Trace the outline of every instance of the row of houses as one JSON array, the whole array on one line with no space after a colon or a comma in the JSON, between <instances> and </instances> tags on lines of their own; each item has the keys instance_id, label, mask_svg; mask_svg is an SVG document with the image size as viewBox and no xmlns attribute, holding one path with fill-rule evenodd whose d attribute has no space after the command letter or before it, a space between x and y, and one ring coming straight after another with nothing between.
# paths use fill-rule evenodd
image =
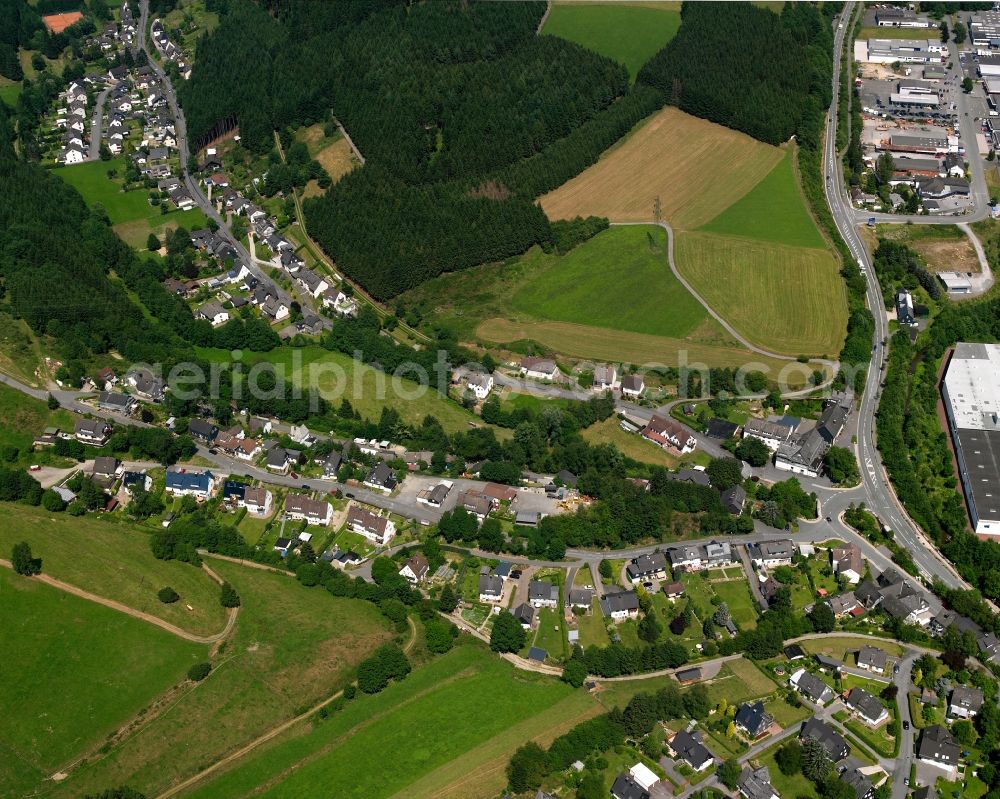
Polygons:
<instances>
[{"instance_id":1,"label":"row of houses","mask_svg":"<svg viewBox=\"0 0 1000 799\"><path fill-rule=\"evenodd\" d=\"M186 80L191 76L191 66L185 56L182 48L168 38L163 21L157 17L150 25L150 36L157 51L163 60L176 64L179 74Z\"/></svg>"},{"instance_id":2,"label":"row of houses","mask_svg":"<svg viewBox=\"0 0 1000 799\"><path fill-rule=\"evenodd\" d=\"M623 396L636 400L646 391L643 376L635 374L620 376L616 365L604 364L594 364L591 389L599 394L608 391L620 391ZM519 371L521 375L530 379L556 382L563 376L555 360L547 357L530 356L522 358L519 364Z\"/></svg>"}]
</instances>

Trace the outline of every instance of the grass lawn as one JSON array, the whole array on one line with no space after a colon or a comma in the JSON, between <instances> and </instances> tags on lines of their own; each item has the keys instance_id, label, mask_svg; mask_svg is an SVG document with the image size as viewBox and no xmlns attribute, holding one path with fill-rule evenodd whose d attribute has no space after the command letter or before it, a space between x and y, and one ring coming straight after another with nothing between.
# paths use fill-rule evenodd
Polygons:
<instances>
[{"instance_id":1,"label":"grass lawn","mask_svg":"<svg viewBox=\"0 0 1000 799\"><path fill-rule=\"evenodd\" d=\"M772 171L751 190L715 218L698 229L703 231L773 242L793 246L824 249L826 244L806 206L794 169L793 154L789 149Z\"/></svg>"},{"instance_id":2,"label":"grass lawn","mask_svg":"<svg viewBox=\"0 0 1000 799\"><path fill-rule=\"evenodd\" d=\"M154 233L162 242L167 232L172 231L182 226L189 230L207 227L208 221L206 216L202 210L198 208L185 211L173 210L164 215L158 212L152 216L123 222L114 225L114 230L122 240L141 251L146 251L149 234Z\"/></svg>"},{"instance_id":3,"label":"grass lawn","mask_svg":"<svg viewBox=\"0 0 1000 799\"><path fill-rule=\"evenodd\" d=\"M0 716L0 759L7 762L0 770L4 796L26 796L40 781L75 758L84 754L169 687L184 678L187 668L206 657L207 647L185 641L143 621L0 569L0 649L4 653L0 670L0 705L8 710Z\"/></svg>"},{"instance_id":4,"label":"grass lawn","mask_svg":"<svg viewBox=\"0 0 1000 799\"><path fill-rule=\"evenodd\" d=\"M622 454L639 462L673 468L681 461L676 457L637 434L629 433L622 429L617 415L581 430L582 437L591 444L608 443L614 444Z\"/></svg>"},{"instance_id":5,"label":"grass lawn","mask_svg":"<svg viewBox=\"0 0 1000 799\"><path fill-rule=\"evenodd\" d=\"M850 665L855 665L856 652L864 645L870 645L880 648L892 657L900 657L903 648L895 643L881 640L871 641L864 636L842 636L833 635L804 641L800 644L804 650L811 654L821 653L840 659Z\"/></svg>"},{"instance_id":6,"label":"grass lawn","mask_svg":"<svg viewBox=\"0 0 1000 799\"><path fill-rule=\"evenodd\" d=\"M577 617L578 627L580 635L580 645L585 649L591 646L607 646L610 642L601 612L598 600L594 599L590 615Z\"/></svg>"},{"instance_id":7,"label":"grass lawn","mask_svg":"<svg viewBox=\"0 0 1000 799\"><path fill-rule=\"evenodd\" d=\"M765 705L766 712L772 716L779 725L785 728L803 720L812 714L809 708L801 704L797 707L793 707L782 697L769 700Z\"/></svg>"},{"instance_id":8,"label":"grass lawn","mask_svg":"<svg viewBox=\"0 0 1000 799\"><path fill-rule=\"evenodd\" d=\"M37 372L42 365L46 351L45 345L23 319L16 319L5 311L0 311L0 371L5 373L28 385L37 386L42 385Z\"/></svg>"},{"instance_id":9,"label":"grass lawn","mask_svg":"<svg viewBox=\"0 0 1000 799\"><path fill-rule=\"evenodd\" d=\"M340 798L410 796L406 789L501 735L505 743L489 754L495 768L503 769L505 757L526 739L511 735L511 728L559 706L575 692L552 678L517 671L476 644L461 646L417 670L402 681L373 696L361 696L329 720L286 736L281 742L242 761L239 767L213 780L189 796L229 799L251 795L287 799L336 796ZM460 782L453 795L466 797L458 772L447 783ZM493 782L505 780L503 774L490 773ZM420 789L437 796L425 782ZM464 767L479 765L465 760ZM557 725L563 719L548 717Z\"/></svg>"},{"instance_id":10,"label":"grass lawn","mask_svg":"<svg viewBox=\"0 0 1000 799\"><path fill-rule=\"evenodd\" d=\"M350 530L345 529L336 535L333 540L332 545L342 550L352 550L364 557L374 551L376 547L367 539L363 536Z\"/></svg>"},{"instance_id":11,"label":"grass lawn","mask_svg":"<svg viewBox=\"0 0 1000 799\"><path fill-rule=\"evenodd\" d=\"M0 84L0 100L10 107L14 108L21 93L23 86L21 81L14 82L2 77Z\"/></svg>"},{"instance_id":12,"label":"grass lawn","mask_svg":"<svg viewBox=\"0 0 1000 799\"><path fill-rule=\"evenodd\" d=\"M678 269L708 303L750 341L767 349L791 355L836 355L845 336L847 313L845 291L836 260L828 250L793 246L699 231L678 234L675 257ZM741 291L731 291L736 284Z\"/></svg>"},{"instance_id":13,"label":"grass lawn","mask_svg":"<svg viewBox=\"0 0 1000 799\"><path fill-rule=\"evenodd\" d=\"M303 587L289 577L213 559L212 566L238 590L243 604L236 632L220 654L211 677L186 696L103 759L91 761L53 791L53 796L76 797L112 785L127 784L151 796L336 691L353 675L355 665L379 645L393 638L387 621L372 603L332 597L325 591Z\"/></svg>"},{"instance_id":14,"label":"grass lawn","mask_svg":"<svg viewBox=\"0 0 1000 799\"><path fill-rule=\"evenodd\" d=\"M666 261L666 233L656 227L630 226L606 230L564 256L549 256L536 249L528 256L548 260L549 264L515 294L513 304L515 309L542 318L668 337L685 337L706 318L706 312L673 275Z\"/></svg>"},{"instance_id":15,"label":"grass lawn","mask_svg":"<svg viewBox=\"0 0 1000 799\"><path fill-rule=\"evenodd\" d=\"M559 611L548 608L542 608L539 612L539 623L534 639L533 646L541 648L547 652L549 659L559 661L565 658L568 653L568 646L566 638L566 625Z\"/></svg>"},{"instance_id":16,"label":"grass lawn","mask_svg":"<svg viewBox=\"0 0 1000 799\"><path fill-rule=\"evenodd\" d=\"M177 561L157 560L150 551L147 532L136 525L95 515L74 518L65 513L48 513L43 508L3 503L0 507L4 522L0 527L0 552L8 556L14 544L23 540L29 543L35 556L42 558L44 573L83 589L156 616L193 633L212 634L221 630L225 622L225 613L218 600L218 585L202 570ZM164 586L171 586L180 596L180 601L169 605L161 603L155 594Z\"/></svg>"},{"instance_id":17,"label":"grass lawn","mask_svg":"<svg viewBox=\"0 0 1000 799\"><path fill-rule=\"evenodd\" d=\"M471 424L482 425L478 417L430 387L421 386L409 379L395 378L340 353L329 351L317 345L302 348L280 347L268 353L246 353L242 362L251 364L264 360L274 365L279 376L303 386L315 385L323 397L338 406L344 397L365 417L377 421L384 406L398 410L405 424L419 425L428 413L436 418L448 433L468 430ZM198 354L211 361L229 360L228 351L198 347ZM510 436L510 432L498 431L498 437Z\"/></svg>"},{"instance_id":18,"label":"grass lawn","mask_svg":"<svg viewBox=\"0 0 1000 799\"><path fill-rule=\"evenodd\" d=\"M45 402L34 398L4 384L0 384L0 446L13 446L25 453L31 448L34 438L49 426L56 426L63 430L72 430L74 425L74 413L65 409L50 410Z\"/></svg>"},{"instance_id":19,"label":"grass lawn","mask_svg":"<svg viewBox=\"0 0 1000 799\"><path fill-rule=\"evenodd\" d=\"M751 699L759 698L774 693L777 689L777 685L749 660L741 659L725 663L721 668L718 675L709 682L707 686L709 697L713 705L717 705L721 699L725 698L732 705Z\"/></svg>"},{"instance_id":20,"label":"grass lawn","mask_svg":"<svg viewBox=\"0 0 1000 799\"><path fill-rule=\"evenodd\" d=\"M687 572L680 575L680 580L685 588L685 595L693 604L693 610L698 617L703 619L713 615L715 606L711 602L714 595L712 585L698 572Z\"/></svg>"},{"instance_id":21,"label":"grass lawn","mask_svg":"<svg viewBox=\"0 0 1000 799\"><path fill-rule=\"evenodd\" d=\"M752 598L748 584L745 579L711 583L711 588L722 601L726 603L735 622L743 629L752 629L756 627L758 615L756 604Z\"/></svg>"},{"instance_id":22,"label":"grass lawn","mask_svg":"<svg viewBox=\"0 0 1000 799\"><path fill-rule=\"evenodd\" d=\"M628 69L633 82L640 68L676 34L680 24L680 14L673 10L661 10L651 7L638 7L621 4L554 4L542 32L576 42L585 47L624 64Z\"/></svg>"},{"instance_id":23,"label":"grass lawn","mask_svg":"<svg viewBox=\"0 0 1000 799\"><path fill-rule=\"evenodd\" d=\"M550 219L570 219L576 216L602 215L613 221L648 221L652 218L654 197L660 197L663 216L674 226L681 229L694 229L712 220L766 177L783 157L781 149L758 142L746 135L687 114L673 107L667 107L651 116L603 154L597 163L541 198L542 207Z\"/></svg>"},{"instance_id":24,"label":"grass lawn","mask_svg":"<svg viewBox=\"0 0 1000 799\"><path fill-rule=\"evenodd\" d=\"M774 758L775 754L787 741L768 749L757 758L762 765L767 766L771 776L771 782L776 792L783 797L809 797L816 796L816 789L813 783L800 772L785 776L778 767Z\"/></svg>"},{"instance_id":25,"label":"grass lawn","mask_svg":"<svg viewBox=\"0 0 1000 799\"><path fill-rule=\"evenodd\" d=\"M887 734L888 722L876 729L871 728L855 718L850 718L845 725L859 740L877 753L885 757L893 757L897 754L896 749L896 739Z\"/></svg>"}]
</instances>

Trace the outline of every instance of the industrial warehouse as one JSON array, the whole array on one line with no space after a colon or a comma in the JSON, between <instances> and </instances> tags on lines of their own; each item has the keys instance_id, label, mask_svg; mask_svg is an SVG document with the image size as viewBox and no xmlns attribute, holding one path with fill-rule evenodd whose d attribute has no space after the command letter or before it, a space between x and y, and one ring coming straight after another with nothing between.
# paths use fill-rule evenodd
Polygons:
<instances>
[{"instance_id":1,"label":"industrial warehouse","mask_svg":"<svg viewBox=\"0 0 1000 799\"><path fill-rule=\"evenodd\" d=\"M993 538L1000 535L1000 344L957 343L950 361L942 387L942 393L950 432L953 440L961 480L973 529L980 538Z\"/></svg>"}]
</instances>

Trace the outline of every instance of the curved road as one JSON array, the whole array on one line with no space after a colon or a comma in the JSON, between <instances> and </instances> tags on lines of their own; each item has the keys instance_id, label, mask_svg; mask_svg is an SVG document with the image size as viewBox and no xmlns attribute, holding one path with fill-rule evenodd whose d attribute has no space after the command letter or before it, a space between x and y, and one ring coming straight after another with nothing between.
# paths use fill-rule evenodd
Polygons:
<instances>
[{"instance_id":1,"label":"curved road","mask_svg":"<svg viewBox=\"0 0 1000 799\"><path fill-rule=\"evenodd\" d=\"M667 261L674 276L684 287L706 310L712 318L716 321L734 338L745 348L757 354L774 359L788 361L795 361L798 357L774 353L753 344L746 339L725 319L717 312L710 305L680 272L676 265L674 254L674 233L670 225L666 221L651 222L615 222L610 224L616 226L657 225L666 231L668 241L667 250ZM812 358L816 362L821 363L830 368L834 375L839 368L839 362L818 358ZM812 392L820 387L813 387Z\"/></svg>"}]
</instances>

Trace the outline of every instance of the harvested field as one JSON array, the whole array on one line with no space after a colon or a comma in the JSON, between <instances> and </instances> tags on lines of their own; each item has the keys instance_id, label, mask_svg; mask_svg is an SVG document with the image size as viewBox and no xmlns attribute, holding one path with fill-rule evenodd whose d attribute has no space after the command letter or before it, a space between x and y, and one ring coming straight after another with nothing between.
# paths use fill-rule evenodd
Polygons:
<instances>
[{"instance_id":1,"label":"harvested field","mask_svg":"<svg viewBox=\"0 0 1000 799\"><path fill-rule=\"evenodd\" d=\"M311 156L316 159L329 175L335 183L356 166L356 161L347 140L338 133L332 137L326 137L322 125L316 124L299 130L296 134L295 139L305 143ZM323 192L316 183L310 182L305 191L305 196L317 196Z\"/></svg>"},{"instance_id":2,"label":"harvested field","mask_svg":"<svg viewBox=\"0 0 1000 799\"><path fill-rule=\"evenodd\" d=\"M606 152L598 162L576 177L541 198L542 207L552 220L591 215L603 216L615 221L647 221L652 219L655 198L659 195L663 215L673 226L684 229L695 228L712 220L766 177L783 157L782 150L757 141L746 135L686 114L669 106L643 122L624 139Z\"/></svg>"},{"instance_id":3,"label":"harvested field","mask_svg":"<svg viewBox=\"0 0 1000 799\"><path fill-rule=\"evenodd\" d=\"M678 268L710 305L725 318L748 340L768 350L793 356L802 353L812 356L837 355L845 335L847 312L843 283L834 257L826 250L785 246L737 237L695 232L678 233L675 256Z\"/></svg>"}]
</instances>

